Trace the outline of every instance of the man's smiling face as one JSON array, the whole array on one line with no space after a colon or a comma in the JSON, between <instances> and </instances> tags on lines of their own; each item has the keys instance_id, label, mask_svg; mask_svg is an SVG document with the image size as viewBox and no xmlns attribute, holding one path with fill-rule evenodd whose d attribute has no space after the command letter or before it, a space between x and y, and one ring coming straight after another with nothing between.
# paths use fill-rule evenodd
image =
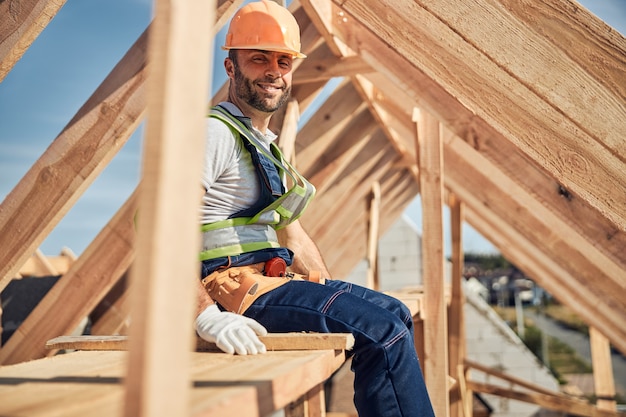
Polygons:
<instances>
[{"instance_id":1,"label":"man's smiling face","mask_svg":"<svg viewBox=\"0 0 626 417\"><path fill-rule=\"evenodd\" d=\"M235 83L235 93L238 99L257 110L268 113L273 113L289 99L291 91L292 71L293 59L291 55L280 52L276 52L256 50L237 50L236 59L231 61L232 65L232 77Z\"/></svg>"}]
</instances>

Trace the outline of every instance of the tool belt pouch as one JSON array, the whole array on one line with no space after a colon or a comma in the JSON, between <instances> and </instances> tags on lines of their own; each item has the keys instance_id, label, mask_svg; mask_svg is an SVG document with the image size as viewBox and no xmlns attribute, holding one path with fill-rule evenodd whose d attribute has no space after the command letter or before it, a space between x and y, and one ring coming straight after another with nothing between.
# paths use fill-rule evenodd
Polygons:
<instances>
[{"instance_id":1,"label":"tool belt pouch","mask_svg":"<svg viewBox=\"0 0 626 417\"><path fill-rule=\"evenodd\" d=\"M288 282L288 279L275 277L266 277L259 268L251 266L245 266L243 267L232 267L225 270L216 271L204 278L202 282L210 297L222 306L226 310L234 313L243 314L252 303L260 296Z\"/></svg>"}]
</instances>

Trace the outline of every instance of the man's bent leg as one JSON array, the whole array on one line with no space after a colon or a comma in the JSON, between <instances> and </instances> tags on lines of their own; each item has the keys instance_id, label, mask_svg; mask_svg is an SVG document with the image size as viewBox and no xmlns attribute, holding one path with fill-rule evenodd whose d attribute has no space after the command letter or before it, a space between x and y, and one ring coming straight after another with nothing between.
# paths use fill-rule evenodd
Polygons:
<instances>
[{"instance_id":1,"label":"man's bent leg","mask_svg":"<svg viewBox=\"0 0 626 417\"><path fill-rule=\"evenodd\" d=\"M362 294L356 295L338 281L328 285L321 285L304 281L292 281L258 298L244 314L261 323L270 332L294 332L305 331L325 333L352 333L355 338L352 367L355 373L355 403L360 417L430 417L434 415L426 389L413 343L412 332L401 317L407 312L390 311L382 306L390 300L375 300L375 292L367 291L366 298Z\"/></svg>"},{"instance_id":2,"label":"man's bent leg","mask_svg":"<svg viewBox=\"0 0 626 417\"><path fill-rule=\"evenodd\" d=\"M337 280L328 280L326 285L334 288L344 290L389 311L398 317L413 334L413 319L409 308L402 302L396 298L384 294L355 284Z\"/></svg>"}]
</instances>

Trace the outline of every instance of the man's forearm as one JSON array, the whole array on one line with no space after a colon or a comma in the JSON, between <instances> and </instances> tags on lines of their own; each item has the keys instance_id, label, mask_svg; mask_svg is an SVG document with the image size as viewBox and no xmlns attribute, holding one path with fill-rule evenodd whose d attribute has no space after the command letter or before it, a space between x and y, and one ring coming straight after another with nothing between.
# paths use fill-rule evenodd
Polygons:
<instances>
[{"instance_id":1,"label":"man's forearm","mask_svg":"<svg viewBox=\"0 0 626 417\"><path fill-rule=\"evenodd\" d=\"M330 278L330 274L317 245L313 241L298 221L296 221L278 232L280 244L294 251L294 259L292 264L289 269L294 272L299 274L308 275L309 271L320 271L325 278Z\"/></svg>"}]
</instances>

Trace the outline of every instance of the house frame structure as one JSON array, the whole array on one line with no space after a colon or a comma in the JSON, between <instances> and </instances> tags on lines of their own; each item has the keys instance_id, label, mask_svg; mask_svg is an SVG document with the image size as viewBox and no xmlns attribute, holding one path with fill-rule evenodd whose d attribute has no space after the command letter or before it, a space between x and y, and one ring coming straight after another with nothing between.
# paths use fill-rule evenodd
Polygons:
<instances>
[{"instance_id":1,"label":"house frame structure","mask_svg":"<svg viewBox=\"0 0 626 417\"><path fill-rule=\"evenodd\" d=\"M626 354L626 39L572 0L380 0L295 0L288 5L300 23L305 60L295 61L292 101L272 119L272 129L280 134L279 143L319 192L301 221L318 245L334 277L345 277L364 256L375 266L375 241L420 193L424 211L424 295L416 312L423 327L422 351L426 378L438 415L459 415L463 408L447 392L458 389L462 396L478 385L465 382L466 370L480 365L464 363L460 280L462 268L461 226L464 221L490 240L507 258L552 295L575 312L591 327L597 393L602 399L582 415L616 415L609 354L610 345ZM197 50L209 50L210 38L197 42L208 26L215 36L243 1L189 2L182 0L156 0L155 19L0 206L0 290L17 275L56 225L125 143L150 110L142 183L0 351L0 364L7 365L49 356L45 341L69 333L110 295L130 270L130 279L150 290L141 297L124 292L115 299L116 307L94 324L104 335L119 332L132 312L136 324L131 332L130 357L150 356L127 375L146 391L128 391L126 415L154 415L139 406L141 397L157 402L160 386L145 381L165 375L156 364L166 355L184 357L169 369L181 382L180 392L185 393L185 354L192 342L175 345L171 333L150 331L152 322L163 319L171 332L192 313L168 294L191 300L191 286L169 284L162 271L196 271L191 258L196 239L190 220L173 231L163 216L175 214L181 218L194 211L193 190L182 190L180 207L159 197L174 186L164 178L192 178L200 162L176 148L172 127L188 126L196 144L202 144L197 115L206 110L201 96L173 95L171 89L193 83L203 92L211 57L197 57ZM65 2L61 0L23 0L17 9L0 2L0 83ZM453 280L449 294L443 285L443 245L441 209L445 202L452 208ZM297 130L297 120L334 76L344 79L302 128ZM172 61L175 54L195 66L184 70ZM159 317L154 302L171 307L169 315ZM176 111L176 105L198 110L190 116ZM211 99L215 104L225 97L226 85ZM185 243L174 248L169 243L174 235ZM82 304L67 302L78 297ZM184 411L185 394L179 406Z\"/></svg>"}]
</instances>

